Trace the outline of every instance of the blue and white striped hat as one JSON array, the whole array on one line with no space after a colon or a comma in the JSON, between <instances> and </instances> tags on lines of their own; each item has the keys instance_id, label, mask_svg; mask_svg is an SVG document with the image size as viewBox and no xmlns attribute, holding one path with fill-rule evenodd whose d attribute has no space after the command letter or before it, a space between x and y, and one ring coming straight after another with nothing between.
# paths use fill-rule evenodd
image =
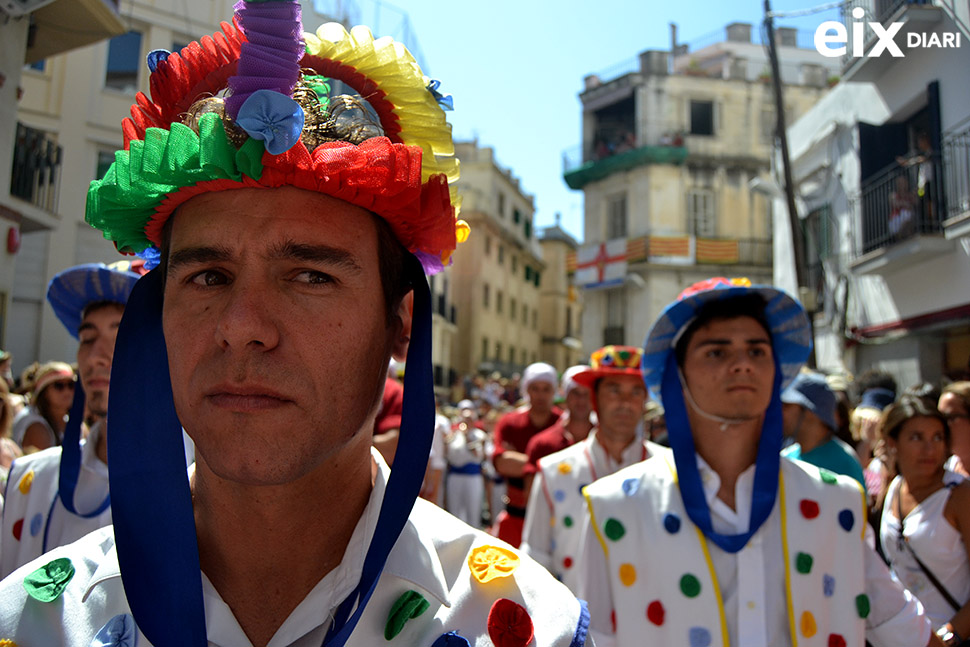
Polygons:
<instances>
[{"instance_id":1,"label":"blue and white striped hat","mask_svg":"<svg viewBox=\"0 0 970 647\"><path fill-rule=\"evenodd\" d=\"M661 388L668 357L672 353L680 336L695 318L699 309L711 301L754 293L762 296L766 303L764 315L769 326L775 358L782 375L782 388L786 387L796 376L808 358L812 342L811 330L805 310L795 299L779 289L771 286L752 285L749 279L716 277L693 284L682 292L675 301L668 306L653 325L645 340L642 367L645 382L655 400L662 401Z\"/></svg>"},{"instance_id":2,"label":"blue and white striped hat","mask_svg":"<svg viewBox=\"0 0 970 647\"><path fill-rule=\"evenodd\" d=\"M102 301L109 301L125 305L136 281L145 273L142 269L143 262L118 261L109 265L101 263L84 264L70 268L59 273L48 284L47 299L58 318L73 337L77 338L84 310L89 304Z\"/></svg>"}]
</instances>

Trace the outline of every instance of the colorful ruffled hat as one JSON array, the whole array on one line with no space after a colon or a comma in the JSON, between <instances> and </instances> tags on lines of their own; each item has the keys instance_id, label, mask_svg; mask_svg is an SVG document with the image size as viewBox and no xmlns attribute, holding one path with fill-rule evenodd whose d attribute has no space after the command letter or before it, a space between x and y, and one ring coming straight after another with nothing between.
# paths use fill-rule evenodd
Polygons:
<instances>
[{"instance_id":1,"label":"colorful ruffled hat","mask_svg":"<svg viewBox=\"0 0 970 647\"><path fill-rule=\"evenodd\" d=\"M431 358L431 304L426 275L442 270L469 229L457 216L459 201L453 185L459 174L445 108L450 109L450 97L440 95L438 82L425 77L405 46L388 38L375 39L366 27L321 26L315 34L302 34L299 3L294 0L242 0L236 4L233 24L176 52L156 51L149 54L151 98L139 93L123 126L124 146L103 179L91 183L85 217L125 254L137 254L156 265L165 223L179 205L204 192L289 186L322 193L361 207L384 219L408 254L404 269L415 291L399 449L386 491L358 585L337 609L325 645L342 646L358 622L420 490L431 443L435 412ZM118 334L111 376L109 462L112 513L118 558L129 606L138 627L153 644L205 647L207 638L192 499L186 474L180 423L175 412L161 323L163 279L158 268L140 279L130 298ZM329 97L331 84L339 80L362 98Z\"/></svg>"},{"instance_id":2,"label":"colorful ruffled hat","mask_svg":"<svg viewBox=\"0 0 970 647\"><path fill-rule=\"evenodd\" d=\"M608 345L593 352L591 356L590 367L573 375L573 379L579 384L591 389L599 378L614 375L630 375L642 377L641 366L641 349L632 346Z\"/></svg>"},{"instance_id":3,"label":"colorful ruffled hat","mask_svg":"<svg viewBox=\"0 0 970 647\"><path fill-rule=\"evenodd\" d=\"M143 261L118 261L109 265L101 263L84 264L67 269L54 276L48 284L47 299L57 317L73 337L77 339L84 309L90 304L101 301L114 302L122 305L126 304L130 293L138 279L145 273Z\"/></svg>"},{"instance_id":4,"label":"colorful ruffled hat","mask_svg":"<svg viewBox=\"0 0 970 647\"><path fill-rule=\"evenodd\" d=\"M123 253L157 256L164 224L178 206L199 193L250 187L293 186L326 194L372 211L387 221L401 243L421 260L427 274L440 271L470 228L456 217L460 204L453 185L458 177L458 163L442 106L450 108L452 99L437 92L438 82L425 77L405 46L388 38L375 39L367 27L354 27L349 33L337 23L321 25L316 34L302 34L299 3L289 0L238 1L233 26L222 22L222 32L201 39L174 53L156 49L149 56L151 99L139 92L129 118L123 122L124 146L103 178L90 184L85 218ZM336 80L352 88L365 99L379 119L379 130L364 129L358 146L338 139L346 127L345 103L328 98L329 85Z\"/></svg>"},{"instance_id":5,"label":"colorful ruffled hat","mask_svg":"<svg viewBox=\"0 0 970 647\"><path fill-rule=\"evenodd\" d=\"M663 405L670 445L678 472L678 485L690 519L709 539L728 552L739 552L767 519L777 497L782 436L781 392L798 374L808 357L812 341L808 318L802 306L789 295L775 287L751 284L749 279L716 277L690 285L664 310L646 337L642 362L644 380L654 398ZM725 535L714 531L697 464L697 457L684 397L685 384L682 380L675 352L677 342L695 319L701 307L716 300L752 295L759 295L764 301L763 313L737 312L738 316L753 315L766 322L771 339L775 369L772 397L764 419L756 461L748 532L732 535Z\"/></svg>"}]
</instances>

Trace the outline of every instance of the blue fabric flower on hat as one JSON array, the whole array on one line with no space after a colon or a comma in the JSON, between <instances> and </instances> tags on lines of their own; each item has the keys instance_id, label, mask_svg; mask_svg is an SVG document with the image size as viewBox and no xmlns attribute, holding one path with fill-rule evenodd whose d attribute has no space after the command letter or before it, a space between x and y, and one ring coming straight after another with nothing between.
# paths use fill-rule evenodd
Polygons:
<instances>
[{"instance_id":1,"label":"blue fabric flower on hat","mask_svg":"<svg viewBox=\"0 0 970 647\"><path fill-rule=\"evenodd\" d=\"M438 91L440 84L439 80L432 79L428 83L427 89L431 92L438 105L445 111L453 111L453 97L449 94L443 94Z\"/></svg>"},{"instance_id":2,"label":"blue fabric flower on hat","mask_svg":"<svg viewBox=\"0 0 970 647\"><path fill-rule=\"evenodd\" d=\"M163 49L157 49L150 51L146 58L148 67L153 74L156 70L157 66L160 62L166 60L171 55L170 51Z\"/></svg>"},{"instance_id":3,"label":"blue fabric flower on hat","mask_svg":"<svg viewBox=\"0 0 970 647\"><path fill-rule=\"evenodd\" d=\"M253 93L240 107L236 122L242 128L253 138L264 141L265 148L271 155L278 155L290 149L298 141L304 125L305 115L299 104L291 98L275 91L262 89Z\"/></svg>"}]
</instances>

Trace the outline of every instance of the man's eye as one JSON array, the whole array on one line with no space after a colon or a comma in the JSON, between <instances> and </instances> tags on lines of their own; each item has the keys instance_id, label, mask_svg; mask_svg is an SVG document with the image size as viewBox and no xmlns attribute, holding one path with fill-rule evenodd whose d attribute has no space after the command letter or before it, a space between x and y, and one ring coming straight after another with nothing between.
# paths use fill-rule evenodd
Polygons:
<instances>
[{"instance_id":1,"label":"man's eye","mask_svg":"<svg viewBox=\"0 0 970 647\"><path fill-rule=\"evenodd\" d=\"M765 357L766 353L765 349L758 347L751 349L750 354L753 357Z\"/></svg>"},{"instance_id":2,"label":"man's eye","mask_svg":"<svg viewBox=\"0 0 970 647\"><path fill-rule=\"evenodd\" d=\"M307 270L299 273L294 277L296 281L311 284L324 284L333 282L333 278L329 274L317 271Z\"/></svg>"},{"instance_id":3,"label":"man's eye","mask_svg":"<svg viewBox=\"0 0 970 647\"><path fill-rule=\"evenodd\" d=\"M198 273L192 277L191 282L197 285L208 287L227 284L229 282L228 278L224 273L212 270L207 270Z\"/></svg>"}]
</instances>

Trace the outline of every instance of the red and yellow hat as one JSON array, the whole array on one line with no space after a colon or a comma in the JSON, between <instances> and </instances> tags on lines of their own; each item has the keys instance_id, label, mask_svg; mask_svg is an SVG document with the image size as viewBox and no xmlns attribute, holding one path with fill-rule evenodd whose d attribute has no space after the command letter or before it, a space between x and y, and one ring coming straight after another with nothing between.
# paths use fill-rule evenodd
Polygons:
<instances>
[{"instance_id":1,"label":"red and yellow hat","mask_svg":"<svg viewBox=\"0 0 970 647\"><path fill-rule=\"evenodd\" d=\"M641 363L642 350L638 347L619 345L609 345L592 352L589 368L573 376L574 381L592 390L597 380L603 377L619 375L632 375L642 378Z\"/></svg>"}]
</instances>

